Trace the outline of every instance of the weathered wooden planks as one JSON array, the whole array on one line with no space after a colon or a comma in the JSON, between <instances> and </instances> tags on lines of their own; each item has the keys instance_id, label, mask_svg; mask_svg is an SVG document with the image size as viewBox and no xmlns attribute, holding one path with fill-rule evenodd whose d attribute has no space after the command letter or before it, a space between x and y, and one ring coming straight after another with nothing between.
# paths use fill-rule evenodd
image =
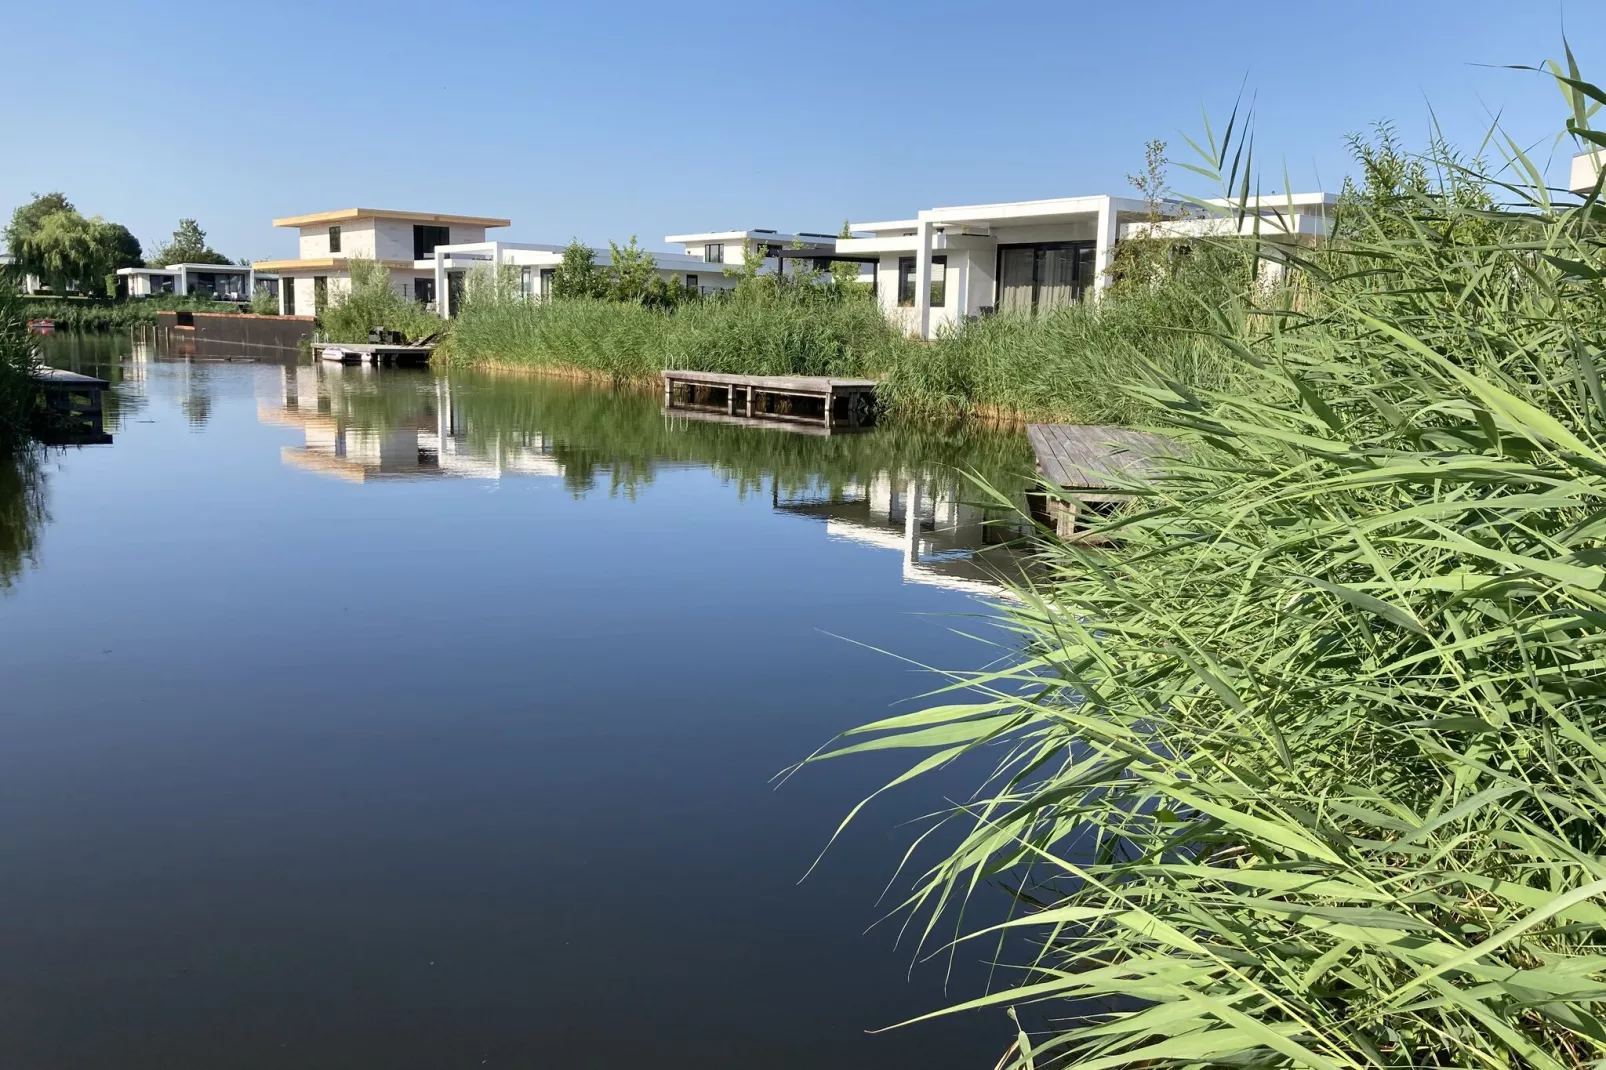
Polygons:
<instances>
[{"instance_id":1,"label":"weathered wooden planks","mask_svg":"<svg viewBox=\"0 0 1606 1070\"><path fill-rule=\"evenodd\" d=\"M856 429L874 422L876 381L867 379L787 376L761 376L669 369L661 372L664 384L664 404L667 412L714 407L722 410L726 416L757 420L801 421L816 424L828 431L839 429ZM784 413L775 402L776 398L809 400L809 406L819 401L820 415L802 414L789 400ZM723 393L722 399L710 406L696 405L696 394L699 389ZM677 404L676 387L685 387L686 405Z\"/></svg>"},{"instance_id":2,"label":"weathered wooden planks","mask_svg":"<svg viewBox=\"0 0 1606 1070\"><path fill-rule=\"evenodd\" d=\"M1059 486L1074 489L1107 489L1123 478L1142 474L1152 467L1153 458L1171 453L1173 447L1170 441L1160 436L1113 426L1084 425L1030 424L1027 433L1040 470L1047 480Z\"/></svg>"}]
</instances>

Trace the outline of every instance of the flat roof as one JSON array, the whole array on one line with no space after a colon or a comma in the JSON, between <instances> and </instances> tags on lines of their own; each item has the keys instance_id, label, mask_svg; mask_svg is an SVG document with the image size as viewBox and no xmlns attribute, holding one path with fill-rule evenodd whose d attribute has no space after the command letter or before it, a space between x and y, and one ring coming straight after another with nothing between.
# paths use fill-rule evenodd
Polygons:
<instances>
[{"instance_id":1,"label":"flat roof","mask_svg":"<svg viewBox=\"0 0 1606 1070\"><path fill-rule=\"evenodd\" d=\"M780 241L803 240L818 242L835 242L834 236L804 232L793 233L762 229L750 229L686 234L665 236L664 242L683 244L715 241L738 240L752 238L767 241Z\"/></svg>"},{"instance_id":2,"label":"flat roof","mask_svg":"<svg viewBox=\"0 0 1606 1070\"><path fill-rule=\"evenodd\" d=\"M175 274L180 268L201 270L214 273L237 273L252 270L255 265L186 263L180 263L161 267L129 267L117 269L116 274Z\"/></svg>"},{"instance_id":3,"label":"flat roof","mask_svg":"<svg viewBox=\"0 0 1606 1070\"><path fill-rule=\"evenodd\" d=\"M305 270L324 270L349 271L350 258L310 258L308 259L290 259L268 260L253 262L251 268L257 271L275 272ZM399 269L414 270L417 262L410 260L380 260L376 262L389 269Z\"/></svg>"},{"instance_id":4,"label":"flat roof","mask_svg":"<svg viewBox=\"0 0 1606 1070\"><path fill-rule=\"evenodd\" d=\"M272 220L275 227L297 227L370 218L391 219L417 223L456 224L467 226L498 227L510 226L510 220L502 218L415 212L357 207L304 215L278 218Z\"/></svg>"}]
</instances>

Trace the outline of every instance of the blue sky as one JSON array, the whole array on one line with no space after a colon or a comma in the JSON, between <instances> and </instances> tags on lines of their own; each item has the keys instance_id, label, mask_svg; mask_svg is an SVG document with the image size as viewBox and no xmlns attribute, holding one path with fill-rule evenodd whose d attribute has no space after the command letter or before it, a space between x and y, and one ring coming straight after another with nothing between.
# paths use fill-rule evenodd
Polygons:
<instances>
[{"instance_id":1,"label":"blue sky","mask_svg":"<svg viewBox=\"0 0 1606 1070\"><path fill-rule=\"evenodd\" d=\"M197 216L217 249L234 257L290 255L294 233L271 228L271 217L358 205L508 216L507 240L600 242L637 233L649 248L674 231L755 227L833 231L845 219L899 218L936 205L1124 191L1150 137L1164 137L1181 158L1205 111L1224 122L1242 83L1254 97L1265 188L1336 189L1349 164L1342 137L1385 117L1420 144L1432 109L1451 138L1474 145L1496 112L1514 135L1557 155L1551 174L1560 177L1568 149L1552 145L1564 117L1554 85L1535 75L1480 66L1539 62L1560 54L1564 28L1588 76L1606 82L1606 5L1597 0L1372 0L1293 4L950 2L677 3L414 2L224 3L186 11L180 4L77 1L67 6L0 0L8 40L0 87L7 146L0 157L0 208L6 212L33 192L61 188L82 211L126 223L147 246L169 234L179 216ZM1174 168L1177 185L1204 193Z\"/></svg>"}]
</instances>

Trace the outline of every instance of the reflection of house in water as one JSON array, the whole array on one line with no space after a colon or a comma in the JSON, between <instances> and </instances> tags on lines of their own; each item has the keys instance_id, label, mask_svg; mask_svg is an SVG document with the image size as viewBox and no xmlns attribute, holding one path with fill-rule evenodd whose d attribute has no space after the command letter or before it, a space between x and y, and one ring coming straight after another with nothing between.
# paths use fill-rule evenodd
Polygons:
<instances>
[{"instance_id":1,"label":"reflection of house in water","mask_svg":"<svg viewBox=\"0 0 1606 1070\"><path fill-rule=\"evenodd\" d=\"M506 474L561 476L564 469L551 455L551 441L539 433L494 432L471 442L447 380L416 377L417 391L375 390L375 377L402 374L366 366L332 369L322 366L286 367L280 399L258 401L259 421L301 430L305 444L280 448L285 464L348 481L450 477L497 479Z\"/></svg>"},{"instance_id":2,"label":"reflection of house in water","mask_svg":"<svg viewBox=\"0 0 1606 1070\"><path fill-rule=\"evenodd\" d=\"M1000 580L1020 577L1027 558L1016 544L1023 532L982 508L962 500L958 481L937 482L917 477L905 480L882 472L865 485L851 484L830 496L781 499L777 493L774 505L781 512L823 519L829 535L900 552L904 581L995 597L1009 594Z\"/></svg>"}]
</instances>

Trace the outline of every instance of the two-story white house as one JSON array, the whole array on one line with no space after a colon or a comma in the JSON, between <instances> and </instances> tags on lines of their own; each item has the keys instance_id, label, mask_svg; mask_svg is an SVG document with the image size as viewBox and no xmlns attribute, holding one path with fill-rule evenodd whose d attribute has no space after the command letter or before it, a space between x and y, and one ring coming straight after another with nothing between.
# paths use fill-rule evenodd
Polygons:
<instances>
[{"instance_id":1,"label":"two-story white house","mask_svg":"<svg viewBox=\"0 0 1606 1070\"><path fill-rule=\"evenodd\" d=\"M435 250L441 246L485 242L487 230L511 225L508 219L363 208L354 208L275 219L272 225L299 230L298 256L294 259L259 261L251 266L257 271L278 273L281 314L316 314L334 295L350 290L350 277L345 261L352 258L372 259L390 270L392 283L403 296L425 302L436 302Z\"/></svg>"}]
</instances>

